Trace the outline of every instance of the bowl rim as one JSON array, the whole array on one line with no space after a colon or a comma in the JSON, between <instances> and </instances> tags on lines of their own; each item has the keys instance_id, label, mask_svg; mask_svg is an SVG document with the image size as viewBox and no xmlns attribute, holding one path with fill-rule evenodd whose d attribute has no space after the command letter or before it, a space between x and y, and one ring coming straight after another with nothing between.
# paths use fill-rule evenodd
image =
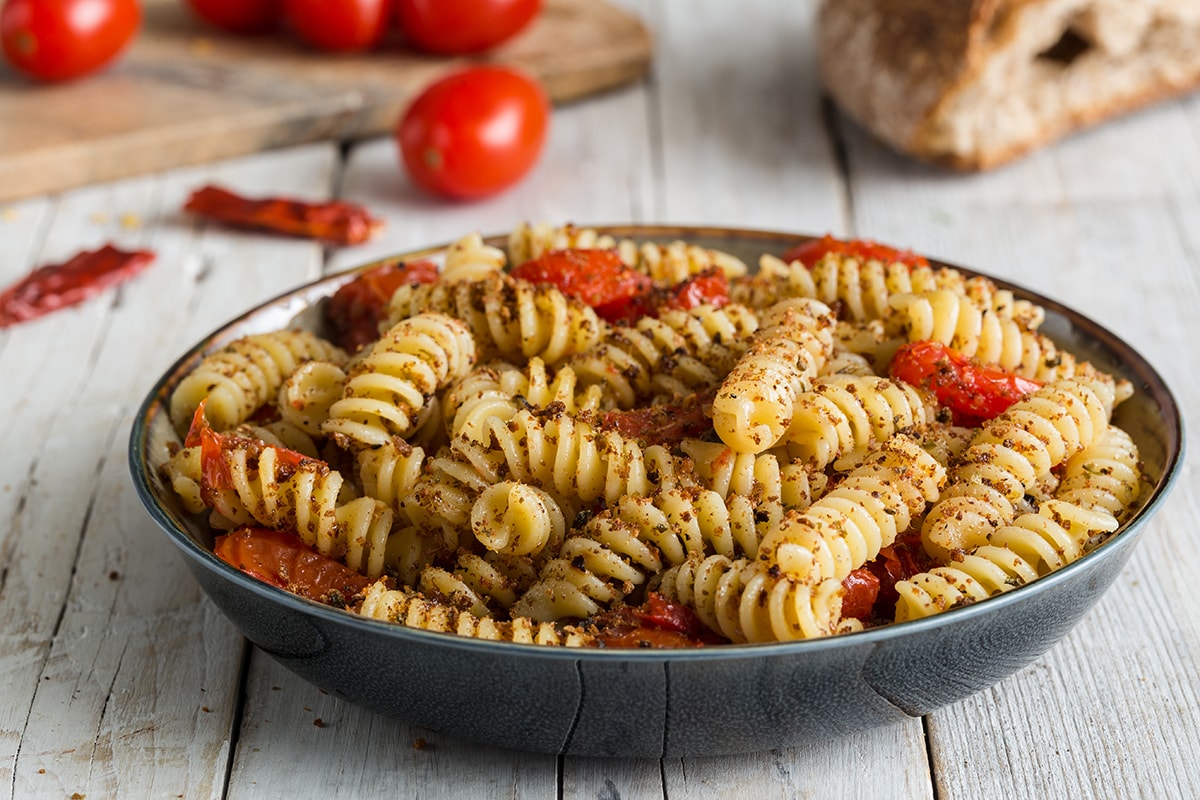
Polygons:
<instances>
[{"instance_id":1,"label":"bowl rim","mask_svg":"<svg viewBox=\"0 0 1200 800\"><path fill-rule=\"evenodd\" d=\"M819 638L785 642L728 644L675 649L563 647L486 640L415 628L364 617L304 598L256 579L222 561L180 527L158 499L147 457L153 416L167 413L169 392L196 360L236 337L231 332L250 320L292 300L299 310L308 309L359 274L384 263L430 257L446 252L453 242L403 251L312 280L267 299L224 323L189 347L155 382L139 406L131 430L127 454L136 493L152 519L193 562L265 600L327 623L418 645L449 647L473 652L529 656L576 661L585 659L662 662L800 655L834 649L874 645L927 632L995 611L1051 589L1078 573L1134 544L1175 486L1183 461L1187 441L1180 405L1157 369L1127 342L1091 318L1022 285L985 272L928 256L931 266L955 268L967 276L984 276L1020 298L1035 302L1096 340L1120 359L1121 367L1139 378L1137 392L1146 387L1159 403L1168 435L1162 472L1139 511L1100 545L1068 565L1009 592L923 618ZM729 239L770 244L766 251L821 238L810 234L753 228L681 225L591 224L583 226L609 235L652 241L702 239ZM502 246L508 233L483 236L487 244Z\"/></svg>"}]
</instances>

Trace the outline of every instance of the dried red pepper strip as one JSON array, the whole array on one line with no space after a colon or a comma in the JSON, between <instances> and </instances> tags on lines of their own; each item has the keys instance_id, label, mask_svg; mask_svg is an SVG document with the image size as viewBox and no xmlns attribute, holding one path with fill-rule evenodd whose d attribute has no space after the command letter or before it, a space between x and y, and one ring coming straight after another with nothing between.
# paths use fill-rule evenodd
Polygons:
<instances>
[{"instance_id":1,"label":"dried red pepper strip","mask_svg":"<svg viewBox=\"0 0 1200 800\"><path fill-rule=\"evenodd\" d=\"M354 245L366 242L383 227L383 222L375 218L362 206L344 201L333 201L318 203L288 198L274 198L252 199L241 196L220 187L210 185L195 191L183 206L186 211L231 225L315 239L338 245Z\"/></svg>"},{"instance_id":2,"label":"dried red pepper strip","mask_svg":"<svg viewBox=\"0 0 1200 800\"><path fill-rule=\"evenodd\" d=\"M31 320L60 309L75 305L113 285L128 279L148 266L156 256L149 250L123 251L107 244L97 250L81 252L63 264L41 266L0 293L0 328Z\"/></svg>"}]
</instances>

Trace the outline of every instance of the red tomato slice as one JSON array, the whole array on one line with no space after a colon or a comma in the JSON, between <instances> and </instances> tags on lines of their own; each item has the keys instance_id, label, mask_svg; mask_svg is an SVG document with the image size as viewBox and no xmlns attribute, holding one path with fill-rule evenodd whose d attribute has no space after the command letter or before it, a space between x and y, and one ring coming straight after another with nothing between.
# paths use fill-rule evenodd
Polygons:
<instances>
[{"instance_id":1,"label":"red tomato slice","mask_svg":"<svg viewBox=\"0 0 1200 800\"><path fill-rule=\"evenodd\" d=\"M944 345L933 341L922 341L904 345L895 354L889 370L891 377L932 392L940 404L952 411L960 423L986 421L1002 413L1015 402L1042 386L1040 382L1025 378L997 367L979 363Z\"/></svg>"},{"instance_id":2,"label":"red tomato slice","mask_svg":"<svg viewBox=\"0 0 1200 800\"><path fill-rule=\"evenodd\" d=\"M362 592L374 581L350 569L334 559L320 554L307 545L294 533L263 528L244 527L216 538L214 552L220 559L259 580L316 601L339 605Z\"/></svg>"},{"instance_id":3,"label":"red tomato slice","mask_svg":"<svg viewBox=\"0 0 1200 800\"><path fill-rule=\"evenodd\" d=\"M652 281L648 276L625 265L615 251L595 249L566 249L550 251L513 269L510 273L515 277L534 283L554 285L566 295L576 298L598 310L604 306L636 296L652 287Z\"/></svg>"},{"instance_id":4,"label":"red tomato slice","mask_svg":"<svg viewBox=\"0 0 1200 800\"><path fill-rule=\"evenodd\" d=\"M440 278L438 268L433 262L421 260L412 262L385 263L365 272L341 287L331 298L326 308L326 316L334 330L336 344L353 353L379 338L379 326L388 317L388 305L395 291L404 285L434 283Z\"/></svg>"},{"instance_id":5,"label":"red tomato slice","mask_svg":"<svg viewBox=\"0 0 1200 800\"><path fill-rule=\"evenodd\" d=\"M811 240L787 250L782 256L782 260L789 263L798 260L811 269L820 259L829 254L843 255L857 258L864 261L877 260L886 263L900 262L910 267L929 266L927 259L909 250L901 250L869 240L860 239L850 240L839 240L827 234L824 238Z\"/></svg>"}]
</instances>

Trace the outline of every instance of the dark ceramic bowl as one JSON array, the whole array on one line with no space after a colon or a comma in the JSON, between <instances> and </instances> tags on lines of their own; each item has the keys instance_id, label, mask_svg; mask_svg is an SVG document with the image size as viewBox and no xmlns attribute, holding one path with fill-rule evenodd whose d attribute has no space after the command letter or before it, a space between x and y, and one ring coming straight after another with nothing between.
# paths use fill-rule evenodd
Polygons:
<instances>
[{"instance_id":1,"label":"dark ceramic bowl","mask_svg":"<svg viewBox=\"0 0 1200 800\"><path fill-rule=\"evenodd\" d=\"M734 645L692 650L575 650L470 640L359 618L258 582L221 562L212 554L213 536L202 521L185 513L156 472L174 435L166 413L172 388L202 356L243 335L299 325L320 329L320 303L355 273L343 273L291 291L234 320L190 349L153 387L133 425L129 456L135 485L151 516L174 542L208 595L251 641L305 679L352 702L455 736L523 750L598 756L649 757L725 754L789 746L868 729L924 714L993 685L1037 658L1072 628L1116 578L1166 494L1183 458L1181 420L1176 402L1156 371L1124 342L1094 322L1046 298L1012 285L1008 288L1046 308L1045 332L1066 348L1133 382L1137 394L1118 408L1116 421L1137 441L1152 488L1141 510L1119 533L1075 563L1016 591L930 618L826 639L777 644ZM779 233L672 227L629 226L607 229L617 235L655 241L682 239L730 251L755 265L760 252L779 252L809 237ZM438 254L439 247L410 256Z\"/></svg>"}]
</instances>

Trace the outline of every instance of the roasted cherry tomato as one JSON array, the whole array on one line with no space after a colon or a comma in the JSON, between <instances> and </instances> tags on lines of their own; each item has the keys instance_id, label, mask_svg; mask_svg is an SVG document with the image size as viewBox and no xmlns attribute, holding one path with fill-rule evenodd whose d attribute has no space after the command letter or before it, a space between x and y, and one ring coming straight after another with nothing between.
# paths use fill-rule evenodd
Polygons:
<instances>
[{"instance_id":1,"label":"roasted cherry tomato","mask_svg":"<svg viewBox=\"0 0 1200 800\"><path fill-rule=\"evenodd\" d=\"M700 646L706 644L728 643L725 638L710 630L691 609L656 592L649 592L643 605L636 607L623 607L598 619L599 637L606 647L671 648Z\"/></svg>"},{"instance_id":2,"label":"roasted cherry tomato","mask_svg":"<svg viewBox=\"0 0 1200 800\"><path fill-rule=\"evenodd\" d=\"M387 318L389 300L398 288L407 284L423 284L437 282L439 275L437 266L431 261L414 261L382 264L363 273L338 289L331 298L326 309L326 315L334 330L336 344L351 352L355 352L380 337L379 325Z\"/></svg>"},{"instance_id":3,"label":"roasted cherry tomato","mask_svg":"<svg viewBox=\"0 0 1200 800\"><path fill-rule=\"evenodd\" d=\"M511 38L528 26L541 10L541 0L397 0L397 11L401 29L406 39L416 48L431 53L446 55L474 53L489 49Z\"/></svg>"},{"instance_id":4,"label":"roasted cherry tomato","mask_svg":"<svg viewBox=\"0 0 1200 800\"><path fill-rule=\"evenodd\" d=\"M634 297L651 288L652 282L648 276L625 265L615 251L596 249L565 249L548 251L541 256L519 265L512 270L512 276L534 283L553 285L565 294L598 309L608 304Z\"/></svg>"},{"instance_id":5,"label":"roasted cherry tomato","mask_svg":"<svg viewBox=\"0 0 1200 800\"><path fill-rule=\"evenodd\" d=\"M214 553L222 560L252 577L309 599L341 606L349 599L361 593L372 583L371 579L348 568L336 560L317 552L306 544L294 533L258 527L245 527L215 538Z\"/></svg>"},{"instance_id":6,"label":"roasted cherry tomato","mask_svg":"<svg viewBox=\"0 0 1200 800\"><path fill-rule=\"evenodd\" d=\"M39 80L56 81L72 79L92 72L108 64L133 40L142 19L138 0L8 0L0 11L0 42L8 59L15 68Z\"/></svg>"},{"instance_id":7,"label":"roasted cherry tomato","mask_svg":"<svg viewBox=\"0 0 1200 800\"><path fill-rule=\"evenodd\" d=\"M891 377L932 392L942 406L949 408L960 422L988 420L1000 414L1023 397L1041 387L1041 383L1022 377L998 367L979 363L944 345L933 341L923 341L903 345L895 354L889 370Z\"/></svg>"},{"instance_id":8,"label":"roasted cherry tomato","mask_svg":"<svg viewBox=\"0 0 1200 800\"><path fill-rule=\"evenodd\" d=\"M685 310L707 304L719 307L729 303L728 279L720 269L714 267L692 276L671 287L653 287L633 296L610 302L596 308L597 313L609 322L631 325L641 318L647 316L657 316L666 310L675 309Z\"/></svg>"},{"instance_id":9,"label":"roasted cherry tomato","mask_svg":"<svg viewBox=\"0 0 1200 800\"><path fill-rule=\"evenodd\" d=\"M351 52L369 49L381 40L389 25L390 7L389 0L282 0L284 17L294 32L302 41L319 49L340 52Z\"/></svg>"},{"instance_id":10,"label":"roasted cherry tomato","mask_svg":"<svg viewBox=\"0 0 1200 800\"><path fill-rule=\"evenodd\" d=\"M185 0L196 15L205 21L221 29L232 33L248 35L267 33L276 29L282 16L282 0Z\"/></svg>"},{"instance_id":11,"label":"roasted cherry tomato","mask_svg":"<svg viewBox=\"0 0 1200 800\"><path fill-rule=\"evenodd\" d=\"M895 588L896 583L933 568L938 565L925 552L920 540L920 533L917 531L901 535L892 545L882 548L877 558L870 562L865 566L879 581L874 611L877 620L892 622L899 595Z\"/></svg>"},{"instance_id":12,"label":"roasted cherry tomato","mask_svg":"<svg viewBox=\"0 0 1200 800\"><path fill-rule=\"evenodd\" d=\"M689 438L699 438L712 430L712 421L704 412L704 408L710 405L715 394L715 389L704 393L693 395L680 402L619 411L606 411L600 417L601 430L615 430L625 437L639 440L646 445L675 445Z\"/></svg>"},{"instance_id":13,"label":"roasted cherry tomato","mask_svg":"<svg viewBox=\"0 0 1200 800\"><path fill-rule=\"evenodd\" d=\"M544 146L551 108L546 93L535 80L521 72L503 67L482 66L467 68L440 79L422 92L404 113L395 133L404 164L415 183L431 192L458 199L472 199L492 195L516 183L533 167Z\"/></svg>"},{"instance_id":14,"label":"roasted cherry tomato","mask_svg":"<svg viewBox=\"0 0 1200 800\"><path fill-rule=\"evenodd\" d=\"M234 484L222 454L229 451L243 449L248 451L248 457L255 457L264 450L271 449L275 451L279 467L288 470L295 470L305 465L324 464L295 451L269 445L259 440L216 432L208 423L204 413L205 401L201 401L194 414L191 426L185 438L185 447L199 446L201 450L201 487L206 503L212 490L232 489Z\"/></svg>"},{"instance_id":15,"label":"roasted cherry tomato","mask_svg":"<svg viewBox=\"0 0 1200 800\"><path fill-rule=\"evenodd\" d=\"M781 258L786 262L798 260L810 269L823 257L831 253L853 257L863 260L876 260L886 263L902 263L910 267L928 266L927 259L908 250L901 250L869 240L840 240L827 235L820 239L815 239L796 246L785 252Z\"/></svg>"},{"instance_id":16,"label":"roasted cherry tomato","mask_svg":"<svg viewBox=\"0 0 1200 800\"><path fill-rule=\"evenodd\" d=\"M880 579L867 567L863 567L850 572L843 581L844 590L841 613L844 618L853 618L861 620L870 620L873 616L875 604L880 590Z\"/></svg>"}]
</instances>

